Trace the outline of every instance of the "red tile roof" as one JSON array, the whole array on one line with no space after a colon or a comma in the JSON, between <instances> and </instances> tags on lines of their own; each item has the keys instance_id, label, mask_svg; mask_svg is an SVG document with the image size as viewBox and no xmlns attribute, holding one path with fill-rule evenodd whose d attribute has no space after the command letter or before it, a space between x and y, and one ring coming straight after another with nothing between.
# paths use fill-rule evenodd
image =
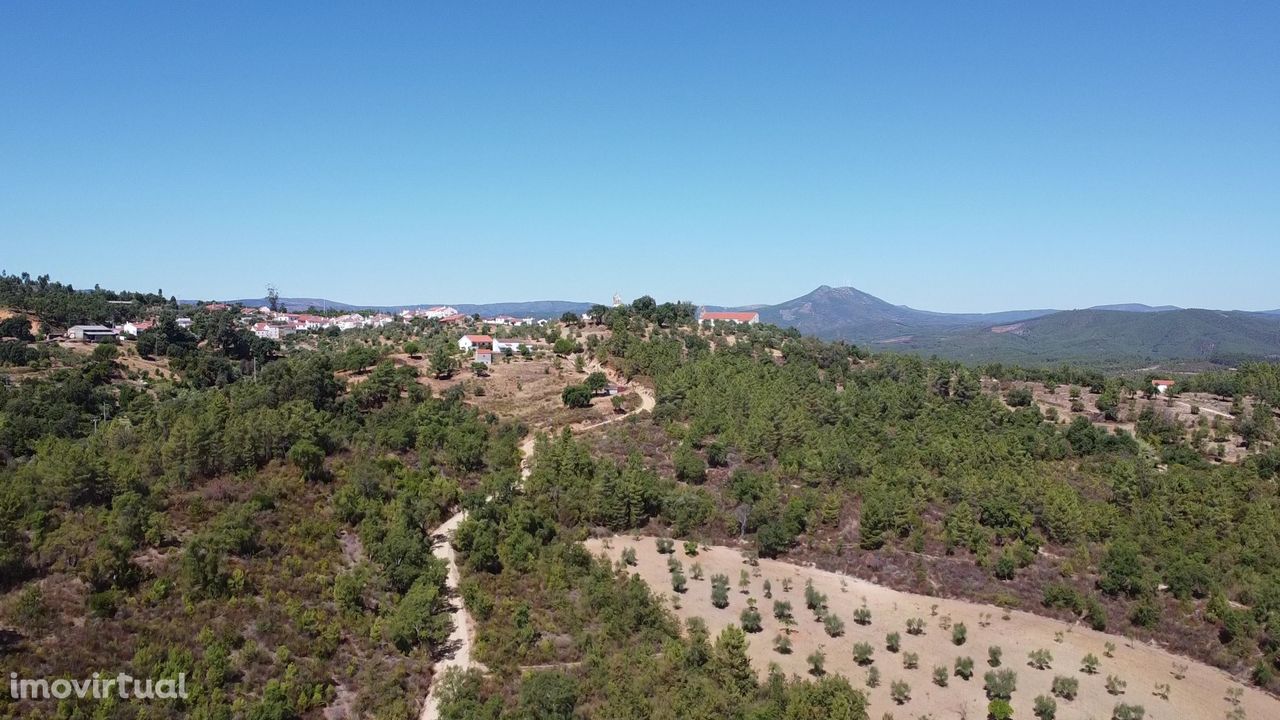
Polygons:
<instances>
[{"instance_id":1,"label":"red tile roof","mask_svg":"<svg viewBox=\"0 0 1280 720\"><path fill-rule=\"evenodd\" d=\"M465 337L474 343L492 343L492 337L487 335L467 335L463 337Z\"/></svg>"},{"instance_id":2,"label":"red tile roof","mask_svg":"<svg viewBox=\"0 0 1280 720\"><path fill-rule=\"evenodd\" d=\"M753 320L758 320L758 312L739 312L717 311L704 311L702 315L702 320L731 320L739 322L750 322Z\"/></svg>"},{"instance_id":3,"label":"red tile roof","mask_svg":"<svg viewBox=\"0 0 1280 720\"><path fill-rule=\"evenodd\" d=\"M1176 384L1176 381L1168 379L1152 379L1152 384L1156 386L1171 386Z\"/></svg>"}]
</instances>

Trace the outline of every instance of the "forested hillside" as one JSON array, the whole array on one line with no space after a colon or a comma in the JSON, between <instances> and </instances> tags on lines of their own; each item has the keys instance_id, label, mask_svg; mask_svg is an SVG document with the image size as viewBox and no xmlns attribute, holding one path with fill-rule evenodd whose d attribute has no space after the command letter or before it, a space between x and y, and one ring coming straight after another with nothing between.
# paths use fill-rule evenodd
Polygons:
<instances>
[{"instance_id":1,"label":"forested hillside","mask_svg":"<svg viewBox=\"0 0 1280 720\"><path fill-rule=\"evenodd\" d=\"M86 355L40 347L36 373L0 384L0 609L5 667L25 677L88 677L97 670L160 679L186 673L191 698L140 703L76 701L34 703L0 700L0 715L10 717L269 718L318 717L324 707L345 708L366 717L413 718L430 679L430 659L448 633L443 564L432 556L428 532L482 474L514 467L519 431L465 405L460 394L435 398L402 368L386 363L364 370L362 382L348 390L337 371L352 364L349 349L367 348L371 357L354 362L356 370L376 365L382 351L355 335L330 351L298 352L284 358L272 342L255 364L256 338L213 315L195 326L200 335L177 334L165 349L183 362L174 381L138 376L121 364L125 350L102 344ZM445 338L425 330L419 340L428 346ZM47 307L38 292L27 307Z\"/></svg>"},{"instance_id":2,"label":"forested hillside","mask_svg":"<svg viewBox=\"0 0 1280 720\"><path fill-rule=\"evenodd\" d=\"M592 535L639 530L686 540L740 545L748 554L806 561L918 592L996 602L1162 643L1270 688L1274 684L1280 616L1280 504L1276 489L1275 366L1263 364L1181 380L1177 389L1239 395L1252 411L1233 422L1247 446L1240 463L1220 463L1154 416L1135 422L1136 434L1109 431L1083 417L1059 423L1027 394L985 392L982 378L1014 378L1088 388L1102 414L1144 390L1136 383L1080 370L1028 371L877 354L770 326L697 328L690 306L642 300L537 330L543 349L504 358L552 379L597 360L657 389L657 407L591 433L554 432L536 441L529 478L520 483L521 422L486 411L485 366L459 371L458 330L423 321L364 331L300 333L282 345L251 336L231 311L196 311L190 331L176 326L168 300L141 295L135 312L157 316L158 326L121 345L69 347L22 332L44 307L65 307L78 318L105 296L21 282L23 316L3 328L27 357L7 361L0 396L0 654L22 676L85 676L104 668L144 677L188 676L191 698L145 703L0 701L4 717L242 718L415 717L429 685L440 681L442 718L609 717L866 718L865 697L843 677L788 678L753 674L737 627L711 635L696 621L682 626L642 580L587 553L580 541ZM453 614L431 531L460 507L470 511L452 539L463 568L460 599L476 622L475 669L433 679L431 662L445 654ZM461 371L470 381L443 385L430 385Z\"/></svg>"},{"instance_id":3,"label":"forested hillside","mask_svg":"<svg viewBox=\"0 0 1280 720\"><path fill-rule=\"evenodd\" d=\"M1252 451L1241 464L1213 464L1153 416L1137 422L1138 435L1106 432L1080 417L1068 424L1053 422L1028 399L1005 399L981 392L977 373L955 363L896 356L869 356L850 346L824 344L764 326L700 334L658 331L646 338L621 328L600 349L632 372L653 377L659 390L653 435L631 430L595 446L612 455L642 453L669 468L678 482L633 482L620 496L645 498L620 513L607 474L597 481L598 494L567 492L568 503L595 496L599 504L579 511L593 522L618 529L644 526L651 516L679 537L728 540L744 536L761 555L803 558L924 592L967 597L1055 614L1077 614L1094 626L1151 638L1270 685L1280 656L1280 500L1275 483L1280 461L1273 408L1275 366L1263 365L1186 382L1225 392L1256 392L1263 398L1240 424ZM1060 370L1057 382L1095 381L1102 398L1124 399L1139 387L1101 376Z\"/></svg>"},{"instance_id":4,"label":"forested hillside","mask_svg":"<svg viewBox=\"0 0 1280 720\"><path fill-rule=\"evenodd\" d=\"M467 678L446 707L450 717L545 716L567 706L602 712L676 704L675 676L683 679L682 699L716 690L715 706L861 719L861 698L845 681L756 683L738 637L679 636L676 624L640 581L621 576L576 545L584 526L547 512L549 497L514 490L522 427L475 408L464 385L436 396L401 349L429 357L434 380L458 372L457 331L424 322L371 331L298 335L283 346L251 336L233 311L194 311L191 331L177 327L169 301L140 295L131 316L157 315L159 322L135 341L88 346L37 340L31 329L51 307L60 324L99 320L108 292L82 293L42 280L20 282L6 342L22 352L6 360L0 396L0 656L21 677L87 677L98 671L156 679L186 677L190 698L144 702L0 700L0 716L19 718L416 718L452 624L443 563L432 555L431 529L463 502L475 508L476 521L459 535L475 568L498 573L493 581L470 580L463 595L485 629L513 627L511 639L487 634L481 656L507 673L525 658L604 658L585 675L536 674L508 701L479 693L491 679ZM653 313L690 321L691 307L652 306Z\"/></svg>"}]
</instances>

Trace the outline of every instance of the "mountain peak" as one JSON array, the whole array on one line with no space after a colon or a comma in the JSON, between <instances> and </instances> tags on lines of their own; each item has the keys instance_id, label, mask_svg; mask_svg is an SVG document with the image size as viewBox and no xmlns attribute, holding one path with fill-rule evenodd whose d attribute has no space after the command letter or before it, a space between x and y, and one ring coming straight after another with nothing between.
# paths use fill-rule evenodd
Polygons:
<instances>
[{"instance_id":1,"label":"mountain peak","mask_svg":"<svg viewBox=\"0 0 1280 720\"><path fill-rule=\"evenodd\" d=\"M824 284L819 286L809 293L791 302L807 299L824 299L829 298L834 299L847 298L870 299L879 301L879 299L854 287L848 286L832 286Z\"/></svg>"}]
</instances>

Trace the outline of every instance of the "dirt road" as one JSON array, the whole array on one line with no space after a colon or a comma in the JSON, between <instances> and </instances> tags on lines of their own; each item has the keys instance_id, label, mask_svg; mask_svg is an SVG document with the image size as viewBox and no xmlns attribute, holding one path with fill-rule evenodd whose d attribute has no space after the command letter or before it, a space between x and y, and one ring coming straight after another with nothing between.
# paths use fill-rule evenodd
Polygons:
<instances>
[{"instance_id":1,"label":"dirt road","mask_svg":"<svg viewBox=\"0 0 1280 720\"><path fill-rule=\"evenodd\" d=\"M454 627L447 644L452 650L451 655L440 660L433 667L433 680L420 714L420 720L439 720L438 681L446 670L453 668L464 670L479 665L471 660L474 638L474 627L472 619L462 602L459 593L460 574L451 540L453 534L467 515L464 509L448 519L432 533L437 540L432 554L446 562L448 567L446 584L450 595L456 599L454 607ZM655 394L648 388L636 384L631 386L641 399L641 406L631 411L599 422L569 427L578 432L590 430L623 420L639 412L652 411L656 404ZM520 444L522 480L528 478L532 468L531 461L538 434L530 433ZM621 383L620 375L594 361L588 365L589 371L604 371L612 382Z\"/></svg>"}]
</instances>

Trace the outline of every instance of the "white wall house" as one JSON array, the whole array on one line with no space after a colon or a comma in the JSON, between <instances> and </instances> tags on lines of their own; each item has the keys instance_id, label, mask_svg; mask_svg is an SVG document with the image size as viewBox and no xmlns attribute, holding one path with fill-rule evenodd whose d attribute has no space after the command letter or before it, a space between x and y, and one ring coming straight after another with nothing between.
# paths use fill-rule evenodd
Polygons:
<instances>
[{"instance_id":1,"label":"white wall house","mask_svg":"<svg viewBox=\"0 0 1280 720\"><path fill-rule=\"evenodd\" d=\"M703 311L699 319L704 322L709 322L714 325L718 323L741 324L757 324L759 321L759 314L753 311L743 312L717 311Z\"/></svg>"},{"instance_id":2,"label":"white wall house","mask_svg":"<svg viewBox=\"0 0 1280 720\"><path fill-rule=\"evenodd\" d=\"M521 345L532 348L533 342L529 340L519 339L493 339L493 351L500 353L508 349L514 353L519 353Z\"/></svg>"},{"instance_id":3,"label":"white wall house","mask_svg":"<svg viewBox=\"0 0 1280 720\"><path fill-rule=\"evenodd\" d=\"M122 333L130 336L135 337L141 332L148 330L155 326L155 320L149 320L147 321L135 321L127 322L120 328Z\"/></svg>"},{"instance_id":4,"label":"white wall house","mask_svg":"<svg viewBox=\"0 0 1280 720\"><path fill-rule=\"evenodd\" d=\"M279 340L284 337L296 333L296 327L290 324L277 324L262 322L253 324L252 331L257 337L273 340Z\"/></svg>"},{"instance_id":5,"label":"white wall house","mask_svg":"<svg viewBox=\"0 0 1280 720\"><path fill-rule=\"evenodd\" d=\"M475 335L469 334L463 336L458 342L459 349L465 352L470 352L478 347L492 348L493 338L487 335Z\"/></svg>"},{"instance_id":6,"label":"white wall house","mask_svg":"<svg viewBox=\"0 0 1280 720\"><path fill-rule=\"evenodd\" d=\"M493 325L504 326L524 326L533 325L535 321L533 317L529 317L519 318L507 315L500 315L490 319L483 319L482 322Z\"/></svg>"},{"instance_id":7,"label":"white wall house","mask_svg":"<svg viewBox=\"0 0 1280 720\"><path fill-rule=\"evenodd\" d=\"M350 313L335 318L335 325L342 330L348 330L367 326L367 321L365 317L356 313Z\"/></svg>"},{"instance_id":8,"label":"white wall house","mask_svg":"<svg viewBox=\"0 0 1280 720\"><path fill-rule=\"evenodd\" d=\"M409 309L401 311L400 316L406 319L412 319L418 317L430 319L441 319L458 314L457 309L451 306L436 306L428 308Z\"/></svg>"}]
</instances>

